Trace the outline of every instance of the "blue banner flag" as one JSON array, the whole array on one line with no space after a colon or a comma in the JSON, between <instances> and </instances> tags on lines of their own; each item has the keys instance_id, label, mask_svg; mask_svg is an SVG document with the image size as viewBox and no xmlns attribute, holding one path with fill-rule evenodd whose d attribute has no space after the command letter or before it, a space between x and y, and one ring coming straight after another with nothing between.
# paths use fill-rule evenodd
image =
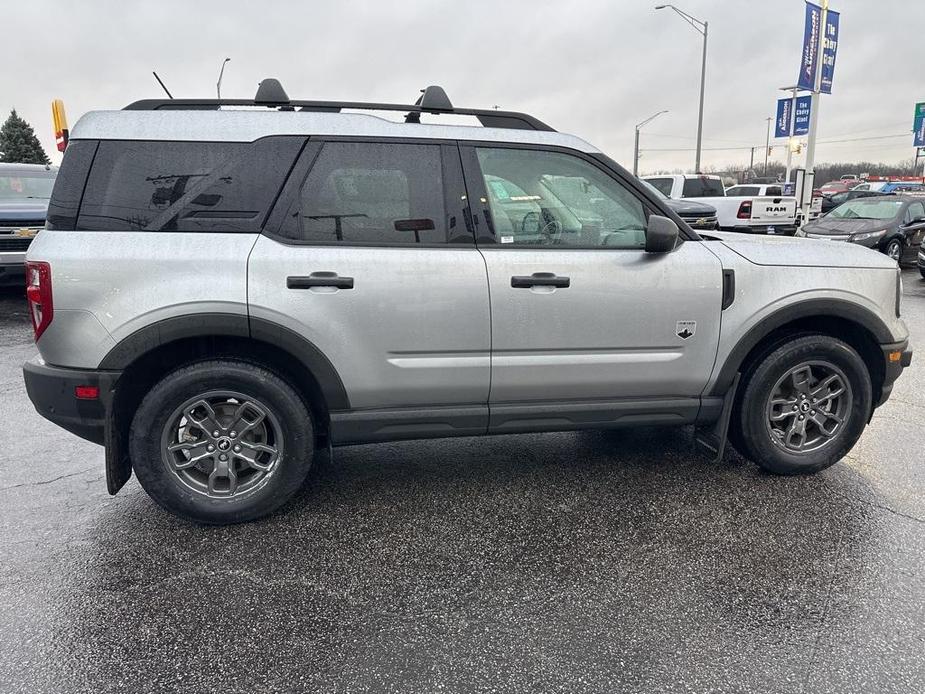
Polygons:
<instances>
[{"instance_id":1,"label":"blue banner flag","mask_svg":"<svg viewBox=\"0 0 925 694\"><path fill-rule=\"evenodd\" d=\"M825 38L825 42L822 54L822 63L820 89L822 93L831 93L832 83L834 75L835 61L838 43L839 20L840 14L829 9L826 15Z\"/></svg>"},{"instance_id":2,"label":"blue banner flag","mask_svg":"<svg viewBox=\"0 0 925 694\"><path fill-rule=\"evenodd\" d=\"M821 27L821 8L814 4L807 2L806 7L804 37L798 85L800 89L811 91L815 89L815 80L818 54L818 46Z\"/></svg>"},{"instance_id":3,"label":"blue banner flag","mask_svg":"<svg viewBox=\"0 0 925 694\"><path fill-rule=\"evenodd\" d=\"M777 110L775 130L775 138L790 137L792 116L792 101L790 97L784 99L779 99L777 103Z\"/></svg>"},{"instance_id":4,"label":"blue banner flag","mask_svg":"<svg viewBox=\"0 0 925 694\"><path fill-rule=\"evenodd\" d=\"M918 147L925 147L925 115L918 117L915 122L914 137L914 141L913 146Z\"/></svg>"},{"instance_id":5,"label":"blue banner flag","mask_svg":"<svg viewBox=\"0 0 925 694\"><path fill-rule=\"evenodd\" d=\"M797 97L794 109L794 136L806 135L809 131L809 127L811 107L811 95Z\"/></svg>"}]
</instances>

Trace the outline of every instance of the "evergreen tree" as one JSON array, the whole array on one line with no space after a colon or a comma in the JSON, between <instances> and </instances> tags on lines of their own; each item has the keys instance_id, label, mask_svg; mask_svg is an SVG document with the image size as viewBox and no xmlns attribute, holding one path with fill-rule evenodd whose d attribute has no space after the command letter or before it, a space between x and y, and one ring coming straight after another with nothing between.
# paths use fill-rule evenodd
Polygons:
<instances>
[{"instance_id":1,"label":"evergreen tree","mask_svg":"<svg viewBox=\"0 0 925 694\"><path fill-rule=\"evenodd\" d=\"M43 164L48 165L50 162L31 126L23 119L13 109L9 117L0 128L0 162Z\"/></svg>"}]
</instances>

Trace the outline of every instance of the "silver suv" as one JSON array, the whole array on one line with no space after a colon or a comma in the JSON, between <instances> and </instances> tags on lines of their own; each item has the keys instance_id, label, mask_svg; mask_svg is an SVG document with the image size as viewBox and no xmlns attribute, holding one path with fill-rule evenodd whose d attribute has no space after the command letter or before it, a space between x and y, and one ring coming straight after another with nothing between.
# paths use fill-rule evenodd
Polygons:
<instances>
[{"instance_id":1,"label":"silver suv","mask_svg":"<svg viewBox=\"0 0 925 694\"><path fill-rule=\"evenodd\" d=\"M737 450L769 471L788 474L819 471L847 454L911 357L900 312L900 276L895 261L856 245L711 233L700 237L632 175L587 143L521 113L453 108L442 89L429 87L415 105L290 101L276 80L264 80L255 100L141 101L117 112L89 112L75 127L52 195L47 224L28 251L27 292L40 356L23 367L29 395L42 416L105 448L108 489L114 494L134 472L151 497L177 515L207 523L243 522L274 511L300 487L318 448L399 439L649 425L695 425L697 437L714 456L721 456L727 433ZM446 114L471 117L483 127L421 123ZM406 112L404 123L342 109Z\"/></svg>"}]
</instances>

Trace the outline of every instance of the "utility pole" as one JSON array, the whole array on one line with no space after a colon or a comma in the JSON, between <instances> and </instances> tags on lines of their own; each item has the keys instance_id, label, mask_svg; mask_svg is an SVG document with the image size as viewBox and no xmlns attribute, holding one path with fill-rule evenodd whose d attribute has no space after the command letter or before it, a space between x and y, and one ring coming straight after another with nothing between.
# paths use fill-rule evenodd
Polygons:
<instances>
[{"instance_id":1,"label":"utility pole","mask_svg":"<svg viewBox=\"0 0 925 694\"><path fill-rule=\"evenodd\" d=\"M696 154L695 161L695 173L701 173L702 134L705 86L705 78L707 47L708 27L708 22L699 20L677 8L671 4L659 5L654 8L657 10L670 8L691 25L703 38L701 79L700 88Z\"/></svg>"},{"instance_id":2,"label":"utility pole","mask_svg":"<svg viewBox=\"0 0 925 694\"><path fill-rule=\"evenodd\" d=\"M764 175L766 178L768 171L768 162L770 150L770 134L771 124L774 119L771 116L766 119L767 123L766 143L765 152Z\"/></svg>"},{"instance_id":3,"label":"utility pole","mask_svg":"<svg viewBox=\"0 0 925 694\"><path fill-rule=\"evenodd\" d=\"M654 114L635 126L635 138L633 164L633 175L638 177L639 146L640 134L640 130L642 127L656 118L660 115L668 112L667 110L663 110Z\"/></svg>"},{"instance_id":4,"label":"utility pole","mask_svg":"<svg viewBox=\"0 0 925 694\"><path fill-rule=\"evenodd\" d=\"M821 77L827 29L826 29L829 0L822 0L822 7L820 15L820 26L817 50L817 57L810 106L810 119L807 144L805 170L807 176L812 176L815 188L815 181L814 162L819 112L821 101L820 97L821 91ZM803 205L803 219L809 219L812 202L812 195L802 195Z\"/></svg>"}]
</instances>

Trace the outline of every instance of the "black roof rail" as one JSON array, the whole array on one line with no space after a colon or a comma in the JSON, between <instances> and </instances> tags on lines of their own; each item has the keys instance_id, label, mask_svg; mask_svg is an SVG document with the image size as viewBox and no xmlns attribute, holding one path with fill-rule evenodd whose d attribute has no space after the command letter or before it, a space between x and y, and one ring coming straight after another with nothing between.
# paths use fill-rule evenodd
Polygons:
<instances>
[{"instance_id":1,"label":"black roof rail","mask_svg":"<svg viewBox=\"0 0 925 694\"><path fill-rule=\"evenodd\" d=\"M345 109L390 111L406 111L405 123L419 123L421 113L475 116L484 127L504 128L555 132L553 128L532 116L524 113L496 110L454 108L444 90L437 86L431 86L424 90L415 104L401 104L358 102L290 100L278 80L270 78L261 81L255 99L147 99L134 102L126 106L123 110L217 110L223 106L262 106L275 109L326 112L339 112Z\"/></svg>"}]
</instances>

